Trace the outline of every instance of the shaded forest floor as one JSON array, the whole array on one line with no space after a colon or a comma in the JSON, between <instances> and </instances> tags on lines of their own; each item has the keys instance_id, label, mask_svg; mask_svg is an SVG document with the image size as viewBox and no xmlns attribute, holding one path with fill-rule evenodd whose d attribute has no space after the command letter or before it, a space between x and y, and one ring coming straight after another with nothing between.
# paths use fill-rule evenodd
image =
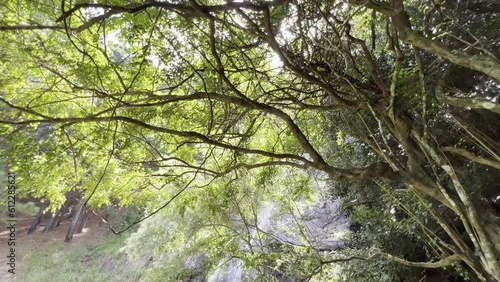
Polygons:
<instances>
[{"instance_id":1,"label":"shaded forest floor","mask_svg":"<svg viewBox=\"0 0 500 282\"><path fill-rule=\"evenodd\" d=\"M47 220L42 221L38 228L33 234L27 235L27 231L33 218L18 215L16 227L16 244L15 249L16 261L15 274L8 273L7 256L10 247L7 243L9 230L5 228L0 233L0 281L17 281L30 282L77 281L81 282L92 281L139 281L144 267L148 262L147 257L134 261L129 261L125 253L119 251L124 245L128 234L117 236L111 233L106 225L101 222L97 216L92 215L89 219L83 233L75 234L72 242L65 244L64 239L70 222L66 219L50 233L41 233Z\"/></svg>"}]
</instances>

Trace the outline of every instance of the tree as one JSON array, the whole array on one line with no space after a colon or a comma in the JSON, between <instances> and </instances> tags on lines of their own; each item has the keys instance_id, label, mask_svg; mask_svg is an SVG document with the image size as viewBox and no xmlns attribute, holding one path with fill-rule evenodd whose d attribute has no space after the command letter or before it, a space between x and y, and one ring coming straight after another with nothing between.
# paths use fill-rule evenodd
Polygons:
<instances>
[{"instance_id":1,"label":"tree","mask_svg":"<svg viewBox=\"0 0 500 282\"><path fill-rule=\"evenodd\" d=\"M361 189L371 189L376 182L378 189L404 189L417 198L442 234L434 245L438 254L437 262L413 262L378 251L371 254L414 267L446 267L460 262L479 277L500 281L498 262L500 257L499 218L488 197L495 196L484 184L499 174L498 128L481 128L474 119L460 118L470 108L491 111L494 118L498 118L497 90L488 92L473 81L461 89L456 75L470 73L494 89L498 89L500 63L493 50L498 43L498 21L488 22L492 17L488 1L475 1L470 5L428 1L296 1L240 2L208 1L131 3L117 0L88 3L46 2L28 7L28 2L9 2L2 6L4 39L2 53L2 97L1 132L11 144L3 151L24 177L26 193L49 198L53 211L62 204L62 194L79 189L87 199L82 205L100 206L118 198L122 204L149 204L151 215L168 206L187 191L213 189L225 190L226 185L213 185L217 179L229 183L245 172L260 175L284 166L312 173L322 172L337 183L362 182ZM346 141L359 143L351 149L367 152L368 158L349 159L350 152L342 146ZM40 143L32 139L38 125L51 126L51 133ZM480 182L465 186L471 167L482 175ZM465 15L474 15L469 19L454 12L455 4ZM343 259L320 258L319 262L337 262ZM453 224L459 224L464 232L457 231ZM460 219L451 223L447 216ZM337 142L339 147L324 145Z\"/></svg>"}]
</instances>

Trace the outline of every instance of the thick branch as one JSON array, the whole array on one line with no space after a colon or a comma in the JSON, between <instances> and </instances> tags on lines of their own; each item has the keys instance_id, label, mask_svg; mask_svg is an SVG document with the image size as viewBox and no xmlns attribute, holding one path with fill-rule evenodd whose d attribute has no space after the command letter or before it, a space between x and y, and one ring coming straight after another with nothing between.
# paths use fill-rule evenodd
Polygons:
<instances>
[{"instance_id":1,"label":"thick branch","mask_svg":"<svg viewBox=\"0 0 500 282\"><path fill-rule=\"evenodd\" d=\"M16 25L14 26L0 26L0 31L9 31L28 30L48 30L46 29L53 30L62 30L65 28L62 26L56 26L36 25Z\"/></svg>"},{"instance_id":2,"label":"thick branch","mask_svg":"<svg viewBox=\"0 0 500 282\"><path fill-rule=\"evenodd\" d=\"M343 169L331 166L325 163L312 162L301 156L284 153L275 153L267 151L240 147L214 140L200 133L192 131L181 131L153 125L129 117L121 116L98 117L90 116L92 117L70 118L59 118L16 121L10 121L0 120L0 123L7 124L19 124L56 123L61 124L72 123L99 122L120 121L136 125L153 131L165 133L181 137L197 139L203 143L219 147L246 154L256 154L277 159L289 159L297 161L303 164L297 166L316 168L329 174L332 179L340 181L352 181L366 179L382 178L383 180L392 182L400 179L400 175L396 173L385 163L375 163L369 166L362 168Z\"/></svg>"},{"instance_id":3,"label":"thick branch","mask_svg":"<svg viewBox=\"0 0 500 282\"><path fill-rule=\"evenodd\" d=\"M473 153L466 150L466 149L447 146L442 148L441 149L441 150L447 152L451 152L460 155L469 159L475 162L483 164L500 170L500 162L495 161L491 160L478 156Z\"/></svg>"},{"instance_id":4,"label":"thick branch","mask_svg":"<svg viewBox=\"0 0 500 282\"><path fill-rule=\"evenodd\" d=\"M374 1L362 1L353 1L359 4L364 4L369 8L373 9L391 18L400 35L400 39L407 43L426 51L440 56L455 64L462 66L484 73L498 81L500 81L500 63L497 59L484 55L470 55L462 51L456 50L449 50L447 46L439 42L435 41L412 29L409 16L404 9L401 3L392 7L387 4Z\"/></svg>"},{"instance_id":5,"label":"thick branch","mask_svg":"<svg viewBox=\"0 0 500 282\"><path fill-rule=\"evenodd\" d=\"M86 23L74 29L78 32L80 32L116 14L127 13L137 13L142 12L149 8L158 8L174 12L191 17L205 17L206 13L218 13L233 10L244 9L254 11L261 11L269 7L278 5L283 3L283 1L277 0L276 1L264 2L258 5L250 2L229 2L219 5L203 5L205 6L196 5L197 7L185 5L186 4L176 4L165 2L161 2L149 1L143 4L132 4L121 6L91 3L87 3L77 4L72 8L66 11L60 17L56 19L56 22L62 22L65 18L69 18L78 11L82 9L93 8L100 8L106 10L105 14L92 18Z\"/></svg>"},{"instance_id":6,"label":"thick branch","mask_svg":"<svg viewBox=\"0 0 500 282\"><path fill-rule=\"evenodd\" d=\"M435 93L437 99L441 102L449 104L453 106L462 108L469 107L475 109L485 109L491 111L495 113L500 114L500 104L484 100L481 100L473 98L460 98L448 96L444 94L443 87L438 85Z\"/></svg>"},{"instance_id":7,"label":"thick branch","mask_svg":"<svg viewBox=\"0 0 500 282\"><path fill-rule=\"evenodd\" d=\"M321 264L327 264L343 262L348 262L354 260L369 260L377 256L380 256L386 259L408 266L412 267L429 268L442 268L453 264L461 261L460 256L455 254L444 258L436 262L414 262L403 259L386 253L381 252L377 252L368 257L362 256L353 256L342 258L337 258L329 260L321 261Z\"/></svg>"},{"instance_id":8,"label":"thick branch","mask_svg":"<svg viewBox=\"0 0 500 282\"><path fill-rule=\"evenodd\" d=\"M433 268L441 268L452 265L453 264L461 261L461 259L459 255L455 254L444 258L436 262L413 262L385 253L381 252L377 254L387 259L410 267Z\"/></svg>"}]
</instances>

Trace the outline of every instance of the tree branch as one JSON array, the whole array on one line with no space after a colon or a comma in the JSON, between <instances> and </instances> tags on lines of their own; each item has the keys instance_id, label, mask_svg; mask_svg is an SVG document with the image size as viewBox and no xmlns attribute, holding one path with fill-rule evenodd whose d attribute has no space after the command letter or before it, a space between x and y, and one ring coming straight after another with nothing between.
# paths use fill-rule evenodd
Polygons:
<instances>
[{"instance_id":1,"label":"tree branch","mask_svg":"<svg viewBox=\"0 0 500 282\"><path fill-rule=\"evenodd\" d=\"M444 147L442 147L441 150L447 152L451 152L462 156L467 158L472 161L486 165L497 169L500 170L500 162L495 161L491 160L478 156L475 154L462 148L459 148L448 146Z\"/></svg>"}]
</instances>

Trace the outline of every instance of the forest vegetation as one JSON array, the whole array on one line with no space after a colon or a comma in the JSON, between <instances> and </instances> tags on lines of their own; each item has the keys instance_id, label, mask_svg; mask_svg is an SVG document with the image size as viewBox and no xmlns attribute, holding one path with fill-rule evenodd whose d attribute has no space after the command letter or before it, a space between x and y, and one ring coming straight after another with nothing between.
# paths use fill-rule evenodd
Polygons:
<instances>
[{"instance_id":1,"label":"forest vegetation","mask_svg":"<svg viewBox=\"0 0 500 282\"><path fill-rule=\"evenodd\" d=\"M105 207L120 206L142 211L130 224L110 227L115 234L127 232L125 251L138 257L147 252L154 257L152 269L142 279L149 281L196 281L186 262L203 258L196 271L205 274L219 268L222 262L236 259L263 281L434 281L500 281L500 2L493 0L245 0L241 1L219 0L7 0L0 3L0 155L5 168L17 174L17 196L37 203L39 209L32 226L34 231L43 213L50 216L47 233L69 214L68 243L89 219ZM259 227L259 211L270 205L292 218L301 218L307 205L326 195L342 202L338 212L352 221L350 230L341 239L346 243L337 248L319 248L302 225L293 230L303 243L294 245Z\"/></svg>"}]
</instances>

